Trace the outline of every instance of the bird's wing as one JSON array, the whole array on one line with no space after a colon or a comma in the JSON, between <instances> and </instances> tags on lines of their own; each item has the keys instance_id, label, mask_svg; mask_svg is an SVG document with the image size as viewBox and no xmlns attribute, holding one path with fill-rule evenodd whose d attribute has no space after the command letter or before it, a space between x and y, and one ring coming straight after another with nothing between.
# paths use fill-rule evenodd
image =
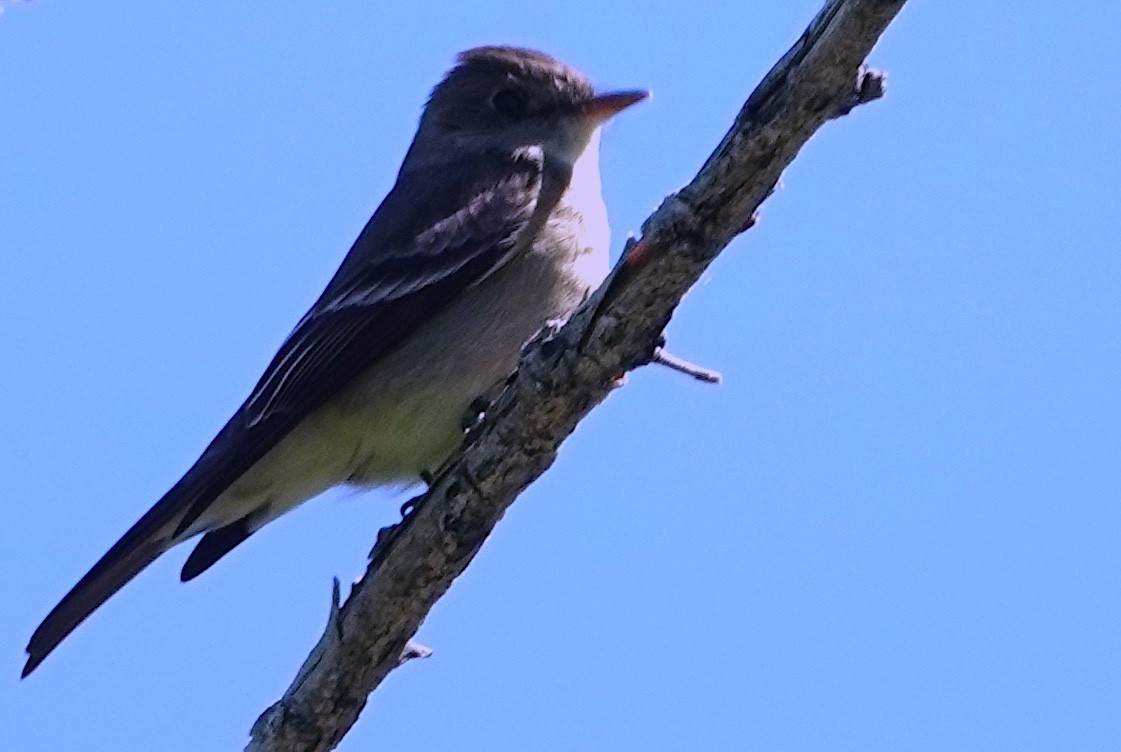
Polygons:
<instances>
[{"instance_id":1,"label":"bird's wing","mask_svg":"<svg viewBox=\"0 0 1121 752\"><path fill-rule=\"evenodd\" d=\"M542 193L544 164L531 152L512 155L488 154L456 163L404 172L359 236L328 288L283 344L248 399L222 429L193 467L105 554L48 615L29 640L25 677L85 618L187 532L189 527L221 494L278 443L296 425L389 352L466 289L499 268L520 247L519 240L545 208Z\"/></svg>"},{"instance_id":2,"label":"bird's wing","mask_svg":"<svg viewBox=\"0 0 1121 752\"><path fill-rule=\"evenodd\" d=\"M208 506L300 422L397 346L466 289L502 266L518 248L518 241L537 210L544 166L531 154L508 156L492 153L463 163L404 172L360 235L328 288L283 344L246 401L200 459L204 477L176 528L176 536L186 530Z\"/></svg>"}]
</instances>

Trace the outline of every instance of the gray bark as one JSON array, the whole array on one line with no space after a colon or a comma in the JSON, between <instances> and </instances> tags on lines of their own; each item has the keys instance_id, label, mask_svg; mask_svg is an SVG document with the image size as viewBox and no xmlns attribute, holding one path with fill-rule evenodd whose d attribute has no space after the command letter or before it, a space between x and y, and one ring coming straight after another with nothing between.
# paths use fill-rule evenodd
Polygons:
<instances>
[{"instance_id":1,"label":"gray bark","mask_svg":"<svg viewBox=\"0 0 1121 752\"><path fill-rule=\"evenodd\" d=\"M883 94L883 76L864 67L866 57L906 0L829 0L800 38L751 94L725 137L690 184L670 197L644 222L639 240L629 242L616 269L596 294L563 326L547 327L523 350L519 367L458 453L449 460L405 522L380 534L368 568L340 609L337 581L326 630L282 698L263 713L251 731L250 752L306 752L333 750L357 720L370 694L392 670L411 658L427 656L427 649L409 642L430 610L471 561L509 505L554 462L559 446L585 415L619 385L621 375L652 360L667 322L682 297L730 241L753 224L756 210L775 188L783 171L818 127Z\"/></svg>"}]
</instances>

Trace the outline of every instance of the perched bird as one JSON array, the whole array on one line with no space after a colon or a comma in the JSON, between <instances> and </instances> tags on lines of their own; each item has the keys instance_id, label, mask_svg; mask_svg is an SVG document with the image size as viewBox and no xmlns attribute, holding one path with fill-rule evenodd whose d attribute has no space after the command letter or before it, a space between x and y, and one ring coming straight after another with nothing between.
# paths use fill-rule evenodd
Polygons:
<instances>
[{"instance_id":1,"label":"perched bird","mask_svg":"<svg viewBox=\"0 0 1121 752\"><path fill-rule=\"evenodd\" d=\"M609 234L598 167L600 127L609 117L648 96L643 90L598 94L582 74L542 52L493 45L465 51L432 92L392 189L375 211L323 293L284 342L252 392L187 473L122 536L47 616L28 641L25 677L92 612L169 548L202 534L181 570L182 581L193 579L267 523L328 488L342 484L364 487L411 482L439 465L462 442L462 420L470 404L513 371L521 346L548 320L568 317L607 274Z\"/></svg>"}]
</instances>

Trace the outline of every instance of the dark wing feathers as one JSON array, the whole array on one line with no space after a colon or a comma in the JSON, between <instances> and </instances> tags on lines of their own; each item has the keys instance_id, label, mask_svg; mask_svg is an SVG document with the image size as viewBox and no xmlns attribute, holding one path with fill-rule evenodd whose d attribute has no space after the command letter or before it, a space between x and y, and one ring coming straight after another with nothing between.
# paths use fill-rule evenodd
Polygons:
<instances>
[{"instance_id":1,"label":"dark wing feathers","mask_svg":"<svg viewBox=\"0 0 1121 752\"><path fill-rule=\"evenodd\" d=\"M186 582L202 573L235 547L246 540L254 531L248 518L243 518L233 523L205 533L188 557L181 570L181 581Z\"/></svg>"},{"instance_id":2,"label":"dark wing feathers","mask_svg":"<svg viewBox=\"0 0 1121 752\"><path fill-rule=\"evenodd\" d=\"M114 545L48 615L30 639L24 677L96 608L178 540L215 499L277 444L296 425L461 293L505 263L537 209L541 193L543 164L531 154L508 155L489 153L461 162L404 172L363 230L324 293L283 344L249 398L214 439L193 467ZM244 520L206 534L184 568L184 579L196 575L252 533Z\"/></svg>"},{"instance_id":3,"label":"dark wing feathers","mask_svg":"<svg viewBox=\"0 0 1121 752\"><path fill-rule=\"evenodd\" d=\"M295 425L337 393L467 288L503 264L515 247L517 237L533 216L541 185L541 162L527 158L515 159L492 154L471 172L447 166L405 173L366 226L327 289L282 346L250 396L199 461L208 461L202 485L179 523L175 534L182 534L222 492L281 440ZM449 175L470 174L470 179L449 183Z\"/></svg>"}]
</instances>

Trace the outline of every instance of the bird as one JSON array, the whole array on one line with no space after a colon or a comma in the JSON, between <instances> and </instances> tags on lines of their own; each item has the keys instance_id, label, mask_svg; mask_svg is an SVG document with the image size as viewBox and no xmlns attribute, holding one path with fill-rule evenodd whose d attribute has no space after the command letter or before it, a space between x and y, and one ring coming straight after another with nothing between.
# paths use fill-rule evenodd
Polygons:
<instances>
[{"instance_id":1,"label":"bird","mask_svg":"<svg viewBox=\"0 0 1121 752\"><path fill-rule=\"evenodd\" d=\"M250 394L186 473L105 553L43 620L28 642L25 678L95 610L170 548L201 535L180 571L182 582L195 578L269 522L329 488L342 485L361 489L415 483L441 464L463 440L463 418L471 405L514 372L521 347L547 322L568 318L608 274L609 231L599 169L600 128L614 115L649 96L647 90L597 91L585 75L546 53L514 46L482 46L462 52L430 94L393 185L360 233L324 291L283 342Z\"/></svg>"}]
</instances>

